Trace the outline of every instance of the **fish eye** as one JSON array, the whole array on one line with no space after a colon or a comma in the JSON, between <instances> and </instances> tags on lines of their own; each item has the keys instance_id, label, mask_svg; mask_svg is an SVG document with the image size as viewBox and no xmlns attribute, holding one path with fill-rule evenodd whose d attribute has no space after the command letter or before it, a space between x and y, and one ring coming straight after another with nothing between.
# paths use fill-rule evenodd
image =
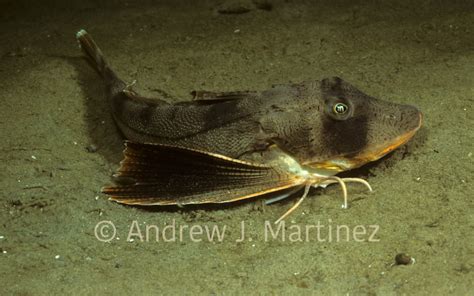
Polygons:
<instances>
[{"instance_id":1,"label":"fish eye","mask_svg":"<svg viewBox=\"0 0 474 296\"><path fill-rule=\"evenodd\" d=\"M348 106L346 104L342 103L338 102L340 103L336 103L333 107L333 111L336 115L340 115L345 114L348 110Z\"/></svg>"}]
</instances>

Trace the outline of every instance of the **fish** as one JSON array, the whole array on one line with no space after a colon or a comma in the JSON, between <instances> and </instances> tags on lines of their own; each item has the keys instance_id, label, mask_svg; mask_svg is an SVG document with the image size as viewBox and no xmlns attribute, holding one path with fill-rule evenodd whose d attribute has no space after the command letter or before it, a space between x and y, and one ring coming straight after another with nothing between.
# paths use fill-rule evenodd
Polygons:
<instances>
[{"instance_id":1,"label":"fish","mask_svg":"<svg viewBox=\"0 0 474 296\"><path fill-rule=\"evenodd\" d=\"M127 84L112 70L100 49L87 31L81 30L75 35L81 49L91 65L102 77L105 83L106 95L114 120L126 139L125 143L124 158L116 175L116 184L104 187L102 192L110 196L111 200L128 205L173 205L182 206L192 204L225 203L274 194L278 196L266 200L268 204L283 199L302 189L304 193L295 205L275 222L280 222L304 200L311 187L323 187L336 183L341 185L344 197L344 208L348 207L346 183L362 183L372 192L370 184L362 178L341 178L336 175L379 159L409 141L421 127L423 115L415 106L395 103L370 96L339 77L331 77L297 83L273 85L265 90L217 92L201 90L191 92L192 99L171 103L164 97L150 98L142 96L133 89L133 84Z\"/></svg>"}]
</instances>

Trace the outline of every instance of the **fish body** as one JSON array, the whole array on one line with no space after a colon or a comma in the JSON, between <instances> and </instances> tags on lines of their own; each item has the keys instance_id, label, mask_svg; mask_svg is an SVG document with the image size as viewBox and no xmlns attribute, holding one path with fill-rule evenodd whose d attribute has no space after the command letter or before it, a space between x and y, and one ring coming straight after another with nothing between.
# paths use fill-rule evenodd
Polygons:
<instances>
[{"instance_id":1,"label":"fish body","mask_svg":"<svg viewBox=\"0 0 474 296\"><path fill-rule=\"evenodd\" d=\"M137 204L167 204L217 202L227 202L302 185L310 179L314 184L325 178L378 159L409 140L421 126L422 113L413 106L392 103L369 96L339 77L284 85L276 85L264 91L213 92L195 91L193 100L171 104L162 98L144 98L118 77L105 60L101 51L88 33L82 29L76 35L81 47L91 63L104 79L108 99L114 119L125 137L133 143L128 144L120 174L135 180L135 185L121 185L105 191L118 201ZM204 165L216 156L231 168L237 165L238 170L249 174L236 174L232 168L225 172L239 176L197 188L187 188L187 193L171 194L164 191L165 187L171 192L173 186L164 186L163 181L170 183L170 173L176 179L184 180L186 164L180 162L183 168L176 170L170 162L166 168L176 173L165 170L159 173L161 179L145 177L158 171L157 163L162 163L169 159L177 159L170 156L170 149L191 163L190 155L202 162L193 173L211 171L220 176L225 173L210 165ZM220 185L230 192L246 186L250 193L237 192L225 197L211 197ZM202 198L193 198L198 191L210 194ZM250 190L250 180L263 183ZM147 184L140 192L138 184ZM188 199L178 197L188 194ZM219 168L227 167L221 162ZM169 155L164 160L162 155Z\"/></svg>"}]
</instances>

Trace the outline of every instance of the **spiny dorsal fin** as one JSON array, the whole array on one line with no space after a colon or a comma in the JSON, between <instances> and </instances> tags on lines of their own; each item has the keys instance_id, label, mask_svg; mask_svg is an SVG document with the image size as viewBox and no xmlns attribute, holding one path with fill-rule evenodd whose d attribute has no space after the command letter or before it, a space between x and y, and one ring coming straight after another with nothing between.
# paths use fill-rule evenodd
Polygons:
<instances>
[{"instance_id":1,"label":"spiny dorsal fin","mask_svg":"<svg viewBox=\"0 0 474 296\"><path fill-rule=\"evenodd\" d=\"M222 92L200 91L192 91L191 94L193 96L193 100L196 101L224 101L240 99L256 97L259 93L255 91L244 91Z\"/></svg>"}]
</instances>

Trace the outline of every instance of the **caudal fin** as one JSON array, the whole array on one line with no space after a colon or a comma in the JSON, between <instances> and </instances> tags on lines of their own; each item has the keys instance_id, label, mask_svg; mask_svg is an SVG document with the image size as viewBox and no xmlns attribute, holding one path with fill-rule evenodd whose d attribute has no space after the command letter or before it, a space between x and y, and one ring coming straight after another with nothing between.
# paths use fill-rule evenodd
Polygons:
<instances>
[{"instance_id":1,"label":"caudal fin","mask_svg":"<svg viewBox=\"0 0 474 296\"><path fill-rule=\"evenodd\" d=\"M85 30L82 29L76 33L76 38L78 41L82 50L86 56L90 63L96 70L105 80L109 87L117 85L122 85L124 84L122 80L120 80L113 70L111 70L104 57L102 52L95 42L90 34Z\"/></svg>"}]
</instances>

